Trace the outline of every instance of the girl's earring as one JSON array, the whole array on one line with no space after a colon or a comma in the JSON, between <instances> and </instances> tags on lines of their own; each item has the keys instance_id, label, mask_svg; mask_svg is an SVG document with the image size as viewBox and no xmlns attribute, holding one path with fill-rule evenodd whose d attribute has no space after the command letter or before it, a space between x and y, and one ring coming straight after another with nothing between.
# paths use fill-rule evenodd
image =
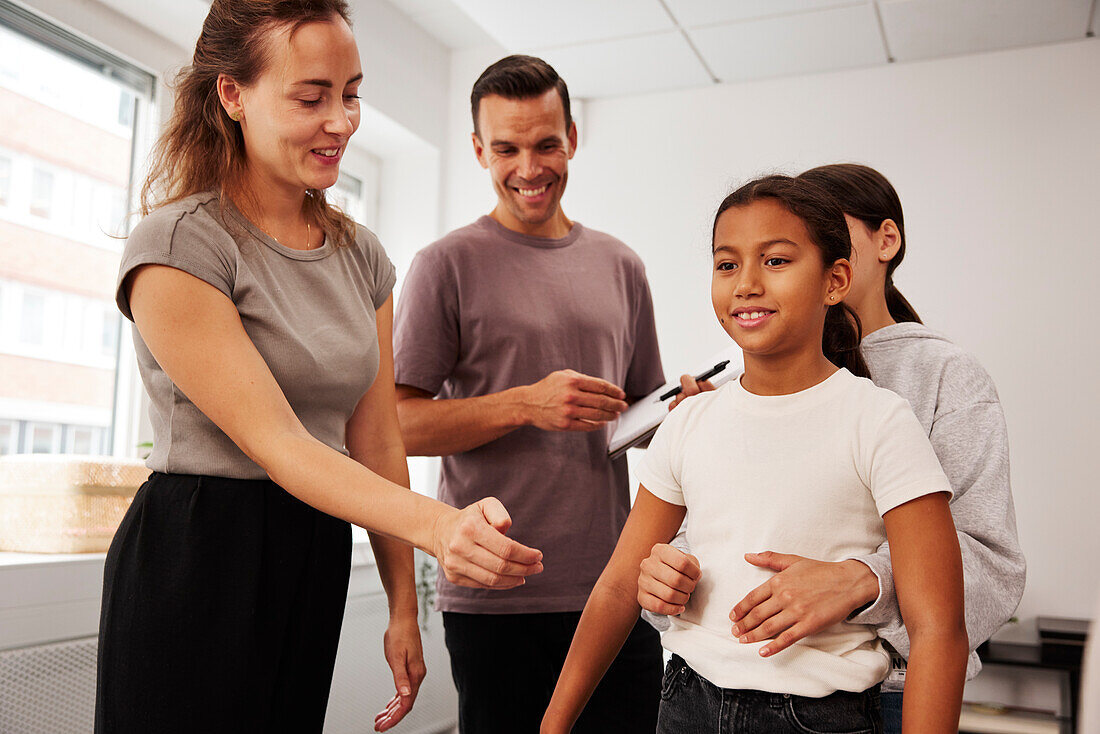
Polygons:
<instances>
[{"instance_id":1,"label":"girl's earring","mask_svg":"<svg viewBox=\"0 0 1100 734\"><path fill-rule=\"evenodd\" d=\"M242 116L240 110L235 110L228 115L234 122L239 122Z\"/></svg>"}]
</instances>

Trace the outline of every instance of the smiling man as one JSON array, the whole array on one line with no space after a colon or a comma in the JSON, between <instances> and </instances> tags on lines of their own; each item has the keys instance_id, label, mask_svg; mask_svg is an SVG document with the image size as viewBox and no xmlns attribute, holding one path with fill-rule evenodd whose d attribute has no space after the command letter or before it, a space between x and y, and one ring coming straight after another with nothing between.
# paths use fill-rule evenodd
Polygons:
<instances>
[{"instance_id":1,"label":"smiling man","mask_svg":"<svg viewBox=\"0 0 1100 734\"><path fill-rule=\"evenodd\" d=\"M399 414L408 454L443 456L439 498L458 507L492 494L502 500L513 518L510 537L543 551L545 571L508 591L474 591L441 578L439 597L460 705L461 732L537 732L585 602L614 547L629 510L627 461L607 459L610 424L630 402L663 384L650 292L640 258L620 241L568 219L560 206L577 140L566 84L544 60L512 55L488 67L475 84L471 96L474 153L489 172L498 201L491 213L453 232L418 253L409 271L395 317L395 363ZM661 652L656 631L640 621L574 731L635 732L655 730L661 671Z\"/></svg>"}]
</instances>

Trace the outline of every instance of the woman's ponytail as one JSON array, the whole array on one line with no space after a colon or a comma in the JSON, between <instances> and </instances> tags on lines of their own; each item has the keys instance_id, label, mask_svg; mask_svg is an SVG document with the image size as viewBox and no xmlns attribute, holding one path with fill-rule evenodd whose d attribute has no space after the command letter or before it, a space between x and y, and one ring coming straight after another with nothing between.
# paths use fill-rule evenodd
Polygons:
<instances>
[{"instance_id":1,"label":"woman's ponytail","mask_svg":"<svg viewBox=\"0 0 1100 734\"><path fill-rule=\"evenodd\" d=\"M875 169L857 164L832 164L811 169L799 175L799 179L811 182L827 190L837 201L845 214L861 221L872 231L877 231L887 219L893 221L898 230L900 241L898 250L887 266L885 282L885 298L889 312L895 322L922 322L912 305L903 297L893 282L892 275L904 258L906 247L904 216L899 196L888 180Z\"/></svg>"},{"instance_id":2,"label":"woman's ponytail","mask_svg":"<svg viewBox=\"0 0 1100 734\"><path fill-rule=\"evenodd\" d=\"M843 302L829 307L825 320L822 339L822 347L825 357L837 367L844 368L856 376L870 378L870 372L859 347L862 337L860 321L855 311Z\"/></svg>"},{"instance_id":3,"label":"woman's ponytail","mask_svg":"<svg viewBox=\"0 0 1100 734\"><path fill-rule=\"evenodd\" d=\"M885 298L889 312L894 321L899 323L908 322L923 323L914 308L900 292L893 282L889 272L886 279Z\"/></svg>"}]
</instances>

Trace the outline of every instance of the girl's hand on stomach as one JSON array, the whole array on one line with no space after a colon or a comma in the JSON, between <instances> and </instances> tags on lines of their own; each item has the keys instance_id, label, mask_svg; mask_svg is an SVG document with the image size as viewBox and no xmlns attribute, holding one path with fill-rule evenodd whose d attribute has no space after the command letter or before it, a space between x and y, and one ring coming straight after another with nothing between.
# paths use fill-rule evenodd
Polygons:
<instances>
[{"instance_id":1,"label":"girl's hand on stomach","mask_svg":"<svg viewBox=\"0 0 1100 734\"><path fill-rule=\"evenodd\" d=\"M374 720L375 731L384 732L399 723L412 708L420 686L426 674L421 641L417 618L415 614L392 617L384 637L384 653L393 675L396 693Z\"/></svg>"},{"instance_id":2,"label":"girl's hand on stomach","mask_svg":"<svg viewBox=\"0 0 1100 734\"><path fill-rule=\"evenodd\" d=\"M795 555L768 552L747 554L744 559L753 565L777 571L776 575L747 594L730 612L731 632L742 644L775 639L759 651L762 656L770 656L809 636L846 619L853 611L875 600L879 593L877 578L866 565L858 561L824 562Z\"/></svg>"},{"instance_id":3,"label":"girl's hand on stomach","mask_svg":"<svg viewBox=\"0 0 1100 734\"><path fill-rule=\"evenodd\" d=\"M697 558L665 543L658 543L652 547L650 554L640 565L638 581L638 601L642 608L655 614L668 615L676 615L682 613L701 576L700 564Z\"/></svg>"}]
</instances>

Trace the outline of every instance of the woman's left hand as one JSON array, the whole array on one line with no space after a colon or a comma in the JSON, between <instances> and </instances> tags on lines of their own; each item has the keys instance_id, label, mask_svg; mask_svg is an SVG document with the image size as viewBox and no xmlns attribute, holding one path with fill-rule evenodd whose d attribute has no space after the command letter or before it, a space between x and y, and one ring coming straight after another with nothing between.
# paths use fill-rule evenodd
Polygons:
<instances>
[{"instance_id":1,"label":"woman's left hand","mask_svg":"<svg viewBox=\"0 0 1100 734\"><path fill-rule=\"evenodd\" d=\"M774 655L800 640L845 619L856 609L875 600L879 592L877 578L867 565L853 559L841 562L824 562L796 555L767 552L746 554L745 558L750 564L778 572L774 576L747 594L731 611L732 633L742 643L774 640L758 650L761 656Z\"/></svg>"},{"instance_id":2,"label":"woman's left hand","mask_svg":"<svg viewBox=\"0 0 1100 734\"><path fill-rule=\"evenodd\" d=\"M384 654L393 674L396 691L395 695L375 718L374 723L375 730L380 732L387 731L401 721L412 708L420 686L426 674L419 628L416 616L406 615L391 619L384 637Z\"/></svg>"}]
</instances>

